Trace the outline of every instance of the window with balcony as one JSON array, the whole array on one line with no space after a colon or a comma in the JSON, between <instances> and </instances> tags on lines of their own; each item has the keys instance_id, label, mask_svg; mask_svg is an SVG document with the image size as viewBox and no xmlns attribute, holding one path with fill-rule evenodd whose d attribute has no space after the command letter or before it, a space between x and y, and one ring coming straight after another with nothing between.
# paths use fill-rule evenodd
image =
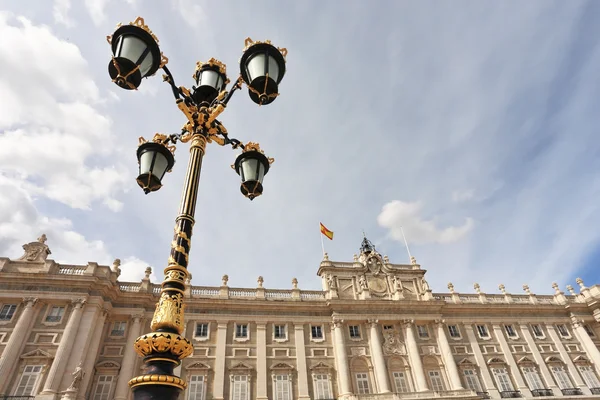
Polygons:
<instances>
[{"instance_id":1,"label":"window with balcony","mask_svg":"<svg viewBox=\"0 0 600 400\"><path fill-rule=\"evenodd\" d=\"M0 310L0 321L10 321L12 318L17 308L17 304L4 304Z\"/></svg>"},{"instance_id":2,"label":"window with balcony","mask_svg":"<svg viewBox=\"0 0 600 400\"><path fill-rule=\"evenodd\" d=\"M545 337L544 333L540 325L538 324L532 324L531 327L532 332L535 337L537 338L541 338Z\"/></svg>"},{"instance_id":3,"label":"window with balcony","mask_svg":"<svg viewBox=\"0 0 600 400\"><path fill-rule=\"evenodd\" d=\"M508 373L506 368L492 368L491 371L496 381L499 392L514 392L514 388L510 377Z\"/></svg>"},{"instance_id":4,"label":"window with balcony","mask_svg":"<svg viewBox=\"0 0 600 400\"><path fill-rule=\"evenodd\" d=\"M21 376L15 392L13 396L32 396L36 394L34 392L41 374L42 366L38 365L26 365Z\"/></svg>"},{"instance_id":5,"label":"window with balcony","mask_svg":"<svg viewBox=\"0 0 600 400\"><path fill-rule=\"evenodd\" d=\"M555 379L557 384L562 391L572 389L573 385L570 378L568 374L565 370L564 366L560 365L551 365L550 369Z\"/></svg>"},{"instance_id":6,"label":"window with balcony","mask_svg":"<svg viewBox=\"0 0 600 400\"><path fill-rule=\"evenodd\" d=\"M408 383L405 372L393 372L393 376L394 384L396 389L396 393L407 393L410 391L409 388Z\"/></svg>"},{"instance_id":7,"label":"window with balcony","mask_svg":"<svg viewBox=\"0 0 600 400\"><path fill-rule=\"evenodd\" d=\"M59 322L61 321L65 311L65 307L63 306L52 306L46 317L46 322Z\"/></svg>"},{"instance_id":8,"label":"window with balcony","mask_svg":"<svg viewBox=\"0 0 600 400\"><path fill-rule=\"evenodd\" d=\"M115 321L113 324L110 335L111 336L121 337L125 335L126 323L125 321Z\"/></svg>"},{"instance_id":9,"label":"window with balcony","mask_svg":"<svg viewBox=\"0 0 600 400\"><path fill-rule=\"evenodd\" d=\"M203 339L207 339L209 336L209 324L204 322L197 322L195 328L194 337L196 338Z\"/></svg>"},{"instance_id":10,"label":"window with balcony","mask_svg":"<svg viewBox=\"0 0 600 400\"><path fill-rule=\"evenodd\" d=\"M188 377L188 393L187 400L205 400L205 390L206 386L205 381L205 375L192 375Z\"/></svg>"},{"instance_id":11,"label":"window with balcony","mask_svg":"<svg viewBox=\"0 0 600 400\"><path fill-rule=\"evenodd\" d=\"M277 324L273 326L273 335L274 339L279 340L286 340L287 336L286 325Z\"/></svg>"},{"instance_id":12,"label":"window with balcony","mask_svg":"<svg viewBox=\"0 0 600 400\"><path fill-rule=\"evenodd\" d=\"M429 338L429 334L427 326L423 325L417 325L417 328L418 336L423 339L427 339Z\"/></svg>"},{"instance_id":13,"label":"window with balcony","mask_svg":"<svg viewBox=\"0 0 600 400\"><path fill-rule=\"evenodd\" d=\"M116 380L116 377L111 375L100 375L98 378L92 399L93 400L109 400L110 392L111 392L113 380Z\"/></svg>"},{"instance_id":14,"label":"window with balcony","mask_svg":"<svg viewBox=\"0 0 600 400\"><path fill-rule=\"evenodd\" d=\"M463 370L465 385L468 389L475 391L477 393L483 392L481 388L481 385L477 374L475 370L471 369L467 369Z\"/></svg>"},{"instance_id":15,"label":"window with balcony","mask_svg":"<svg viewBox=\"0 0 600 400\"><path fill-rule=\"evenodd\" d=\"M441 375L440 371L428 371L429 381L430 379L431 389L435 392L441 392L445 390L443 379Z\"/></svg>"},{"instance_id":16,"label":"window with balcony","mask_svg":"<svg viewBox=\"0 0 600 400\"><path fill-rule=\"evenodd\" d=\"M313 374L313 381L315 397L315 400L333 399L333 395L331 389L331 383L328 374Z\"/></svg>"},{"instance_id":17,"label":"window with balcony","mask_svg":"<svg viewBox=\"0 0 600 400\"><path fill-rule=\"evenodd\" d=\"M489 332L486 325L476 325L476 327L478 334L480 338L490 338Z\"/></svg>"},{"instance_id":18,"label":"window with balcony","mask_svg":"<svg viewBox=\"0 0 600 400\"><path fill-rule=\"evenodd\" d=\"M591 389L596 389L595 391L599 393L592 393L595 394L600 394L600 381L595 373L594 368L590 365L586 365L582 366L578 366L579 371L585 382L587 386Z\"/></svg>"},{"instance_id":19,"label":"window with balcony","mask_svg":"<svg viewBox=\"0 0 600 400\"><path fill-rule=\"evenodd\" d=\"M522 370L524 376L529 388L533 391L536 390L542 390L546 389L544 384L543 384L539 375L535 367L523 367Z\"/></svg>"},{"instance_id":20,"label":"window with balcony","mask_svg":"<svg viewBox=\"0 0 600 400\"><path fill-rule=\"evenodd\" d=\"M324 340L323 329L321 325L311 325L311 339L314 340Z\"/></svg>"},{"instance_id":21,"label":"window with balcony","mask_svg":"<svg viewBox=\"0 0 600 400\"><path fill-rule=\"evenodd\" d=\"M461 336L460 331L457 325L448 325L448 330L450 337L455 338L460 338Z\"/></svg>"},{"instance_id":22,"label":"window with balcony","mask_svg":"<svg viewBox=\"0 0 600 400\"><path fill-rule=\"evenodd\" d=\"M368 374L366 373L357 373L356 376L356 381L358 392L358 394L370 394L370 390L369 383Z\"/></svg>"},{"instance_id":23,"label":"window with balcony","mask_svg":"<svg viewBox=\"0 0 600 400\"><path fill-rule=\"evenodd\" d=\"M350 338L355 339L359 339L361 338L360 327L357 325L352 325L350 326L349 327L349 332Z\"/></svg>"},{"instance_id":24,"label":"window with balcony","mask_svg":"<svg viewBox=\"0 0 600 400\"><path fill-rule=\"evenodd\" d=\"M291 380L289 375L285 374L286 375L275 375L273 379L274 381L274 394L275 400L292 400Z\"/></svg>"},{"instance_id":25,"label":"window with balcony","mask_svg":"<svg viewBox=\"0 0 600 400\"><path fill-rule=\"evenodd\" d=\"M507 335L507 337L512 338L517 338L518 336L515 330L513 325L504 325L505 331Z\"/></svg>"}]
</instances>

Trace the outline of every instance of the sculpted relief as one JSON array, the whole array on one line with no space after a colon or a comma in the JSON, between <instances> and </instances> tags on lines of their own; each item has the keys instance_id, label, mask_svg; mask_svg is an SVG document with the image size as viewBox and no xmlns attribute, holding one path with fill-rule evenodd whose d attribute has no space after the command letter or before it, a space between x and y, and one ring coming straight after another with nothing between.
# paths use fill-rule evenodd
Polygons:
<instances>
[{"instance_id":1,"label":"sculpted relief","mask_svg":"<svg viewBox=\"0 0 600 400\"><path fill-rule=\"evenodd\" d=\"M383 330L384 341L383 348L384 355L407 355L405 344L401 341L400 332L394 329L389 330Z\"/></svg>"}]
</instances>

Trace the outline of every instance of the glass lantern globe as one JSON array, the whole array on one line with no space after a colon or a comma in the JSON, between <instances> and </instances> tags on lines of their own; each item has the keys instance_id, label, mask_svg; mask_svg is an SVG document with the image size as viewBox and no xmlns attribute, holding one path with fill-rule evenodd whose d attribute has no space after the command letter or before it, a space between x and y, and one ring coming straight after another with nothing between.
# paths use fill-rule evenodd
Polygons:
<instances>
[{"instance_id":1,"label":"glass lantern globe","mask_svg":"<svg viewBox=\"0 0 600 400\"><path fill-rule=\"evenodd\" d=\"M143 28L136 24L122 25L113 33L111 41L113 57L108 66L110 77L119 87L129 90L136 89L140 84L143 77L147 77L152 75L158 70L161 60L161 56L158 44L153 35Z\"/></svg>"},{"instance_id":2,"label":"glass lantern globe","mask_svg":"<svg viewBox=\"0 0 600 400\"><path fill-rule=\"evenodd\" d=\"M282 79L286 71L285 60L283 52L287 55L287 50L283 49L281 51L269 43L257 42L250 45L245 51L240 61L241 74L243 79L248 86L251 99L256 103L260 105L264 105L272 103L278 95L278 86Z\"/></svg>"},{"instance_id":3,"label":"glass lantern globe","mask_svg":"<svg viewBox=\"0 0 600 400\"><path fill-rule=\"evenodd\" d=\"M175 162L174 157L170 150L164 144L153 142L147 142L142 144L138 147L137 154L139 165L139 175L136 180L139 186L143 189L145 194L159 190L162 186L161 182L165 174L172 169Z\"/></svg>"},{"instance_id":4,"label":"glass lantern globe","mask_svg":"<svg viewBox=\"0 0 600 400\"><path fill-rule=\"evenodd\" d=\"M229 81L226 75L226 68L224 64L215 59L211 59L206 63L198 63L198 64L194 78L198 87L194 87L192 97L197 104L206 103L210 104L226 86Z\"/></svg>"},{"instance_id":5,"label":"glass lantern globe","mask_svg":"<svg viewBox=\"0 0 600 400\"><path fill-rule=\"evenodd\" d=\"M243 195L251 200L261 195L263 191L263 187L262 183L264 176L268 173L270 165L269 160L262 152L255 150L248 150L250 151L245 151L236 158L234 166L235 170L241 178L241 186L240 188Z\"/></svg>"}]
</instances>

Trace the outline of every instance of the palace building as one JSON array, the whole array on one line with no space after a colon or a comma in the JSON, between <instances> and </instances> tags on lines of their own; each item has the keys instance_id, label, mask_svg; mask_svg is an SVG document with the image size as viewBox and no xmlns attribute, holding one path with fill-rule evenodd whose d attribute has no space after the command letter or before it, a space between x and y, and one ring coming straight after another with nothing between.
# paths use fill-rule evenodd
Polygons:
<instances>
[{"instance_id":1,"label":"palace building","mask_svg":"<svg viewBox=\"0 0 600 400\"><path fill-rule=\"evenodd\" d=\"M600 285L587 287L578 279L578 293L569 285L565 294L554 282L554 295L536 295L525 285L523 294L511 294L500 284L501 294L487 294L475 283L475 293L459 293L448 283L448 293L433 293L425 279L426 271L413 259L411 264L393 264L365 238L358 254L349 262L330 261L327 255L315 270L322 283L322 291L302 291L294 278L289 289L265 289L260 276L255 287L229 288L227 275L217 287L187 285L185 293L185 336L194 344L194 351L175 371L189 384L181 400L272 400L347 399L351 400L533 398L600 398L600 323ZM150 282L150 268L141 282L121 282L119 259L112 266L59 264L48 258L50 251L44 236L23 246L25 254L16 260L0 257L0 399L32 399L123 400L131 398L128 380L144 373L144 365L132 346L136 338L151 331L150 324L161 287Z\"/></svg>"}]
</instances>

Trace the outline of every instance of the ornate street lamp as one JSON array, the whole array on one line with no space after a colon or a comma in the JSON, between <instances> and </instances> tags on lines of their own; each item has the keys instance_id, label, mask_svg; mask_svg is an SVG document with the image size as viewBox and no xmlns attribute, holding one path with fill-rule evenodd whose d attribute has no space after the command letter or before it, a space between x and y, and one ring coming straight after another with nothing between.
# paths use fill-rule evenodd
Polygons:
<instances>
[{"instance_id":1,"label":"ornate street lamp","mask_svg":"<svg viewBox=\"0 0 600 400\"><path fill-rule=\"evenodd\" d=\"M139 16L133 23L120 26L107 40L112 48L113 56L108 68L111 79L120 87L127 90L138 89L142 78L152 76L161 67L164 71L163 79L170 85L178 107L187 118L180 133L168 135L157 133L150 142L140 136L137 154L139 169L138 184L146 194L160 189L165 174L170 171L175 162L174 154L177 141L190 144L190 154L179 213L176 221L174 237L159 300L151 324L152 332L137 338L134 344L135 351L143 357L147 372L128 381L135 400L150 399L175 400L186 387L186 381L174 375L174 368L180 364L182 359L193 353L193 347L189 340L182 336L184 320L183 302L184 284L189 274L187 268L201 166L207 143L214 142L222 146L229 145L234 149L240 148L242 152L232 166L241 178L241 193L252 201L263 193L263 180L274 160L265 156L258 143L244 143L228 136L228 132L217 118L225 109L233 94L246 82L251 100L260 105L270 104L278 96L279 85L285 72L286 49L277 48L269 42L255 42L247 37L240 63L241 74L229 90L225 64L213 58L205 63L198 62L193 78L197 84L190 89L176 86L172 75L166 66L168 60L160 51L157 38Z\"/></svg>"}]
</instances>

